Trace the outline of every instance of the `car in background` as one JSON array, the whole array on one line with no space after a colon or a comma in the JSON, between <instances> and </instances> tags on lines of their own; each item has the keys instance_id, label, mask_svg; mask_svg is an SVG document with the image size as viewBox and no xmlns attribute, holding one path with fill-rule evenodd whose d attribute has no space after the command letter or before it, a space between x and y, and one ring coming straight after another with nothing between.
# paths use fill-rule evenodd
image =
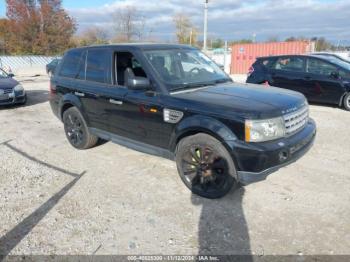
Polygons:
<instances>
[{"instance_id":1,"label":"car in background","mask_svg":"<svg viewBox=\"0 0 350 262\"><path fill-rule=\"evenodd\" d=\"M55 58L57 59L53 59L50 63L46 65L46 71L49 76L53 75L57 66L62 59L60 58Z\"/></svg>"},{"instance_id":2,"label":"car in background","mask_svg":"<svg viewBox=\"0 0 350 262\"><path fill-rule=\"evenodd\" d=\"M4 70L0 69L0 106L4 105L21 104L25 104L26 102L26 93L23 87L19 82L12 78L15 76L12 74L7 74Z\"/></svg>"},{"instance_id":3,"label":"car in background","mask_svg":"<svg viewBox=\"0 0 350 262\"><path fill-rule=\"evenodd\" d=\"M249 70L247 83L264 84L297 91L305 95L309 102L335 104L343 107L350 112L350 63L345 62L340 59L315 55L285 55L281 56L259 57Z\"/></svg>"},{"instance_id":4,"label":"car in background","mask_svg":"<svg viewBox=\"0 0 350 262\"><path fill-rule=\"evenodd\" d=\"M348 59L346 59L341 56L331 53L322 52L320 53L314 53L311 55L321 56L327 58L335 58L341 60L345 62L350 63L350 58Z\"/></svg>"}]
</instances>

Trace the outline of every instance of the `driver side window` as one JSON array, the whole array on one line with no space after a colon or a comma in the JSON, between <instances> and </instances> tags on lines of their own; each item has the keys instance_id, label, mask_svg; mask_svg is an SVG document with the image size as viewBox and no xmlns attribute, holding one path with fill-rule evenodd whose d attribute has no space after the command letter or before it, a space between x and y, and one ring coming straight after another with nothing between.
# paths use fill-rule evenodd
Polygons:
<instances>
[{"instance_id":1,"label":"driver side window","mask_svg":"<svg viewBox=\"0 0 350 262\"><path fill-rule=\"evenodd\" d=\"M116 52L115 55L115 83L120 86L126 86L127 84L125 80L126 77L131 74L136 77L142 77L147 78L147 76L141 65L137 59L136 59L132 53L128 52Z\"/></svg>"},{"instance_id":2,"label":"driver side window","mask_svg":"<svg viewBox=\"0 0 350 262\"><path fill-rule=\"evenodd\" d=\"M323 75L326 76L330 76L332 72L337 72L337 67L333 65L318 59L309 58L307 64L307 72L313 74Z\"/></svg>"}]
</instances>

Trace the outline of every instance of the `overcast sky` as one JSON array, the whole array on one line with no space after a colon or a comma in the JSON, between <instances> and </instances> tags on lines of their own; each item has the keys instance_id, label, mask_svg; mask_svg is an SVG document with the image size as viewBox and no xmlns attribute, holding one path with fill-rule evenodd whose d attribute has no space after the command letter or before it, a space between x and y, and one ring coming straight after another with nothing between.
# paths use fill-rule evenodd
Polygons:
<instances>
[{"instance_id":1,"label":"overcast sky","mask_svg":"<svg viewBox=\"0 0 350 262\"><path fill-rule=\"evenodd\" d=\"M281 40L290 36L322 36L335 42L350 43L350 0L246 0L242 1L236 0L209 0L209 35L215 38L218 37L229 40L245 38L252 38L254 32L257 36L257 40L265 40L271 37L277 37ZM203 12L204 0L171 0L167 1L161 0L156 1L124 0L64 0L64 6L77 20L80 32L85 28L96 25L104 27L111 32L113 31L111 21L112 14L117 9L127 6L135 6L146 18L147 33L151 32L152 36L161 40L175 40L172 18L175 13L184 13L189 15L201 34L203 26ZM4 3L0 10L0 14L4 15Z\"/></svg>"}]
</instances>

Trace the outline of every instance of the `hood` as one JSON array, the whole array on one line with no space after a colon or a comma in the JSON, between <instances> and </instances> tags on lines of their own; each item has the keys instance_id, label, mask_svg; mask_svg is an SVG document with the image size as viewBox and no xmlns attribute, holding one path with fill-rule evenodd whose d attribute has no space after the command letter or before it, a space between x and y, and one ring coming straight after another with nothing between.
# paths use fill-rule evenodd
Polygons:
<instances>
[{"instance_id":1,"label":"hood","mask_svg":"<svg viewBox=\"0 0 350 262\"><path fill-rule=\"evenodd\" d=\"M20 84L17 81L12 78L0 78L0 89L6 90L11 89L13 89L16 85Z\"/></svg>"},{"instance_id":2,"label":"hood","mask_svg":"<svg viewBox=\"0 0 350 262\"><path fill-rule=\"evenodd\" d=\"M173 93L172 96L190 101L194 110L198 106L202 105L201 108L206 109L210 112L221 114L232 114L232 111L245 118L260 119L264 118L277 117L290 112L296 111L307 103L305 97L300 93L284 89L271 87L265 87L261 85L230 83L220 85L212 86L180 92Z\"/></svg>"}]
</instances>

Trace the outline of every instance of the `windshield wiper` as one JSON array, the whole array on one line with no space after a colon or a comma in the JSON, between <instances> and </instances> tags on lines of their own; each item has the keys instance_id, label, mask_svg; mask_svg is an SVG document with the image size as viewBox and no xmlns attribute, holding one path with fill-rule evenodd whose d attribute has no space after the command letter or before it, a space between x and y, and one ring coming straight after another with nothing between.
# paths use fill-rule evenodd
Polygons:
<instances>
[{"instance_id":1,"label":"windshield wiper","mask_svg":"<svg viewBox=\"0 0 350 262\"><path fill-rule=\"evenodd\" d=\"M173 91L177 91L193 88L198 88L208 86L213 84L211 83L200 83L198 84L184 84L179 87L178 87L171 89L172 93Z\"/></svg>"},{"instance_id":2,"label":"windshield wiper","mask_svg":"<svg viewBox=\"0 0 350 262\"><path fill-rule=\"evenodd\" d=\"M177 91L193 88L198 88L202 87L211 86L222 83L231 82L233 82L231 78L222 78L224 79L220 79L213 81L201 83L194 83L184 84L178 87L171 89L172 92Z\"/></svg>"},{"instance_id":3,"label":"windshield wiper","mask_svg":"<svg viewBox=\"0 0 350 262\"><path fill-rule=\"evenodd\" d=\"M219 79L214 81L215 84L224 83L228 82L232 82L234 81L230 78L222 78L224 79Z\"/></svg>"}]
</instances>

